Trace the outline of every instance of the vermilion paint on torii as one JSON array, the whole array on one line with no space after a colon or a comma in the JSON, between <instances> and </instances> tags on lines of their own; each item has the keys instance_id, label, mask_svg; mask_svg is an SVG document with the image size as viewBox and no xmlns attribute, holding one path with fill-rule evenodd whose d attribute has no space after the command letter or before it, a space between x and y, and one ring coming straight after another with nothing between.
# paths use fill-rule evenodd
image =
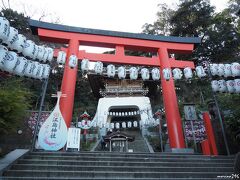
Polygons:
<instances>
[{"instance_id":1,"label":"vermilion paint on torii","mask_svg":"<svg viewBox=\"0 0 240 180\"><path fill-rule=\"evenodd\" d=\"M201 38L193 38L171 37L149 35L108 31L73 27L61 25L57 25L48 23L30 20L31 29L36 32L42 41L68 44L67 53L67 58L63 76L61 89L62 93L67 95L67 97L61 99L60 106L61 111L67 125L69 128L72 118L75 88L77 73L77 67L73 69L68 67L68 60L70 55L75 54L80 60L86 58L92 61L99 61L107 63L124 64L134 65L157 66L161 70L165 68L182 68L189 67L194 68L194 63L190 61L175 60L174 58L169 58L169 53L191 53L194 49L194 45L201 42ZM163 78L161 78L162 91L166 115L167 124L170 143L171 148L185 148L185 146L181 119L178 106L174 83L172 77L168 82ZM115 54L106 54L88 53L84 51L79 51L79 46L83 45L113 48L115 49ZM154 52L158 54L158 56L151 57L147 57L125 56L125 50L132 50L150 52Z\"/></svg>"}]
</instances>

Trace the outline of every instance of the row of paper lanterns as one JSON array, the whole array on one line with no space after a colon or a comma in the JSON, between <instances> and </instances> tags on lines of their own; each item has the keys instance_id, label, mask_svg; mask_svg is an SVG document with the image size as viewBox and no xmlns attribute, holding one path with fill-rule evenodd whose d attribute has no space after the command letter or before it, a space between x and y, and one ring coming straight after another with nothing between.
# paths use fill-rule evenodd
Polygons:
<instances>
[{"instance_id":1,"label":"row of paper lanterns","mask_svg":"<svg viewBox=\"0 0 240 180\"><path fill-rule=\"evenodd\" d=\"M231 64L210 64L210 69L211 73L213 76L217 75L227 77L235 77L240 76L240 64L236 62L235 62ZM123 66L117 67L113 64L109 64L106 68L106 72L108 77L111 78L115 77L117 70L117 75L119 79L125 79L127 74L127 71L129 71L129 75L131 80L135 80L138 79L139 69L140 68L135 67L131 67L127 69ZM193 78L193 72L191 68L190 67L186 67L182 70L178 68L174 68L173 70L170 68L166 68L162 70L163 72L163 78L169 81L171 77L175 80L179 80L183 78L183 75L185 79L189 79ZM197 66L195 69L196 77L201 78L206 77L207 75L203 67L204 66ZM102 62L98 61L99 62L95 62L94 68L94 72L97 74L103 74L104 69L103 64ZM87 59L83 59L81 62L81 71L86 72L90 71L90 61ZM140 70L141 78L144 80L149 80L150 78L150 70L147 68L143 68ZM66 53L63 51L59 51L57 59L58 64L64 64L66 60ZM159 68L153 68L151 71L153 81L154 80L159 80L160 78L160 72ZM69 61L69 66L73 68L77 66L77 57L75 56L71 58L71 55Z\"/></svg>"},{"instance_id":2,"label":"row of paper lanterns","mask_svg":"<svg viewBox=\"0 0 240 180\"><path fill-rule=\"evenodd\" d=\"M219 92L226 93L224 92L235 93L240 93L240 79L235 79L233 80L215 80L211 81L211 86L214 92Z\"/></svg>"},{"instance_id":3,"label":"row of paper lanterns","mask_svg":"<svg viewBox=\"0 0 240 180\"><path fill-rule=\"evenodd\" d=\"M123 66L122 66L116 68L114 64L109 64L106 69L108 78L109 77L115 77L117 70L117 75L119 79L125 79L127 74L127 70L129 71L129 75L131 80L136 80L138 77L139 72L139 68L135 67L131 67L127 69ZM193 77L193 73L191 68L189 67L185 67L182 74L182 69L176 68L172 70L170 68L166 68L162 70L164 79L169 80L172 76L174 80L178 80L182 78L184 73L184 75L185 79L190 79ZM150 70L147 68L141 68L140 72L142 80L149 80L150 78ZM99 61L97 63L96 61L94 68L94 72L97 74L103 74L104 69L103 67L103 63ZM90 69L90 61L87 59L83 59L81 62L81 70L85 72L89 71ZM153 68L151 71L153 81L154 80L159 80L160 78L160 72L159 68ZM202 66L197 66L196 69L196 73L199 78L201 78L207 76Z\"/></svg>"},{"instance_id":4,"label":"row of paper lanterns","mask_svg":"<svg viewBox=\"0 0 240 180\"><path fill-rule=\"evenodd\" d=\"M140 114L140 111L133 111L131 112L108 112L108 115L113 116L132 116Z\"/></svg>"},{"instance_id":5,"label":"row of paper lanterns","mask_svg":"<svg viewBox=\"0 0 240 180\"><path fill-rule=\"evenodd\" d=\"M7 45L8 48L18 53L20 53L24 56L29 59L36 60L36 59L42 62L46 63L47 61L51 62L53 58L54 52L53 48L41 46L36 45L33 41L29 40L27 40L25 36L21 34L18 33L18 30L13 27L11 27L8 20L4 17L0 17L0 40L3 45Z\"/></svg>"},{"instance_id":6,"label":"row of paper lanterns","mask_svg":"<svg viewBox=\"0 0 240 180\"><path fill-rule=\"evenodd\" d=\"M103 124L104 123L97 124L99 123L93 122L92 121L92 126L95 127L99 126L97 127L104 128L102 127L109 129L119 129L121 125L121 128L128 128L137 127L143 125L147 125L155 126L159 125L159 119L153 119L150 121L144 121L144 122L142 125L142 121L139 121L139 123L136 121L121 122L109 123L108 122Z\"/></svg>"},{"instance_id":7,"label":"row of paper lanterns","mask_svg":"<svg viewBox=\"0 0 240 180\"><path fill-rule=\"evenodd\" d=\"M240 76L240 64L236 62L229 64L210 64L210 70L212 75L215 76L231 77L235 77Z\"/></svg>"},{"instance_id":8,"label":"row of paper lanterns","mask_svg":"<svg viewBox=\"0 0 240 180\"><path fill-rule=\"evenodd\" d=\"M127 128L136 127L144 125L156 126L160 124L159 121L159 119L150 118L145 120L143 124L142 121L139 121L139 124L138 121L118 122L113 123L105 122L107 123L98 122L95 120L89 121L91 120L83 120L79 122L78 123L78 127L82 128L83 129L88 129L92 127L106 128L111 129L115 129L113 128L119 129L121 124L122 129L123 128Z\"/></svg>"},{"instance_id":9,"label":"row of paper lanterns","mask_svg":"<svg viewBox=\"0 0 240 180\"><path fill-rule=\"evenodd\" d=\"M6 46L0 45L0 70L4 71L20 76L24 76L37 79L47 79L50 73L50 66L47 64L42 64L36 61L32 61L25 58L26 57L18 56L15 52L11 51L7 51L9 50L5 47Z\"/></svg>"},{"instance_id":10,"label":"row of paper lanterns","mask_svg":"<svg viewBox=\"0 0 240 180\"><path fill-rule=\"evenodd\" d=\"M116 76L116 69L115 65L111 64L110 63L107 67L107 76L111 78ZM117 68L117 74L119 79L125 79L127 74L126 72L126 68L123 66L121 66ZM138 73L139 69L135 67L131 67L129 70L130 75L130 79L135 80L138 78ZM103 72L103 63L99 61L97 63L96 61L94 68L94 72L97 74L102 74ZM145 68L142 68L140 73L143 80L147 80L150 78L150 74L149 69ZM90 63L88 59L83 59L81 62L81 70L84 71L89 71L90 69L89 67ZM159 80L160 78L160 72L158 68L153 68L151 72L152 74L152 79L155 80Z\"/></svg>"}]
</instances>

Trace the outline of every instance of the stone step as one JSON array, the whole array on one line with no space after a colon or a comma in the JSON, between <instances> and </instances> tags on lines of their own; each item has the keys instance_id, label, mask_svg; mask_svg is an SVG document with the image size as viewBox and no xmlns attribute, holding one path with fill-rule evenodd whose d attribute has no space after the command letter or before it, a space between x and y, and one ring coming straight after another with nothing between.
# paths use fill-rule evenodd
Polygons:
<instances>
[{"instance_id":1,"label":"stone step","mask_svg":"<svg viewBox=\"0 0 240 180\"><path fill-rule=\"evenodd\" d=\"M231 167L226 167L216 168L211 166L199 167L195 167L191 166L187 167L170 167L172 166L157 167L147 166L149 167L143 166L145 167L137 166L85 166L84 164L79 166L80 165L61 165L31 164L16 164L12 166L11 170L41 170L45 171L51 169L51 171L89 171L93 172L104 171L108 171L123 172L121 171L128 172L190 172L203 172L201 173L210 172L222 172L229 173L233 172L233 168Z\"/></svg>"},{"instance_id":2,"label":"stone step","mask_svg":"<svg viewBox=\"0 0 240 180\"><path fill-rule=\"evenodd\" d=\"M39 177L33 176L35 177L3 177L3 180L26 180L30 179L39 180L93 180L91 179L98 180L112 180L115 178L105 178L107 177L102 178L98 178L94 177L95 178L79 177ZM132 178L128 177L130 178L121 178L121 180L159 180L159 178ZM223 180L223 178L187 178L187 180L215 180L220 179L218 180ZM161 178L161 180L186 180L186 178L180 178L177 177L173 178Z\"/></svg>"},{"instance_id":3,"label":"stone step","mask_svg":"<svg viewBox=\"0 0 240 180\"><path fill-rule=\"evenodd\" d=\"M96 157L88 156L70 156L66 157L66 156L53 155L49 156L39 155L27 155L23 158L25 159L29 159L46 160L72 160L79 161L77 160L90 161L96 160L99 161L118 161L123 160L127 162L131 161L140 162L191 162L196 161L205 162L209 161L214 162L219 162L226 163L228 162L233 163L233 160L231 159L221 158L206 158L202 159L202 158L195 159L190 157L188 158L167 157L156 158L156 157L112 157L100 156Z\"/></svg>"},{"instance_id":4,"label":"stone step","mask_svg":"<svg viewBox=\"0 0 240 180\"><path fill-rule=\"evenodd\" d=\"M187 158L206 159L216 158L217 159L229 159L234 160L234 156L205 156L197 154L188 154L180 153L182 154L172 153L125 153L111 152L113 153L105 152L70 152L72 153L66 152L31 152L33 153L29 153L29 155L40 155L57 156L55 155L62 156L80 156L97 157L101 156L110 157L148 157L154 157L159 158L166 157L185 158L183 159Z\"/></svg>"},{"instance_id":5,"label":"stone step","mask_svg":"<svg viewBox=\"0 0 240 180\"><path fill-rule=\"evenodd\" d=\"M4 175L8 176L23 177L73 177L78 178L76 177L87 178L112 178L114 179L125 178L174 178L178 177L179 178L215 178L220 175L229 175L231 174L227 173L222 172L221 174L218 172L204 172L206 173L200 172L130 172L120 171L122 172L114 171L95 172L89 171L59 171L45 170L47 171L39 170L9 170L4 173Z\"/></svg>"},{"instance_id":6,"label":"stone step","mask_svg":"<svg viewBox=\"0 0 240 180\"><path fill-rule=\"evenodd\" d=\"M91 161L83 161L63 160L47 160L27 159L19 159L17 163L18 164L33 164L60 165L77 165L94 166L133 166L131 167L137 166L141 166L147 167L151 166L152 167L166 167L164 166L173 167L208 167L210 166L218 168L223 167L233 167L233 162L224 163L222 162L214 162L210 161L204 162L197 161L191 162L167 162L169 161L163 162L136 162L116 161L95 161L97 160Z\"/></svg>"}]
</instances>

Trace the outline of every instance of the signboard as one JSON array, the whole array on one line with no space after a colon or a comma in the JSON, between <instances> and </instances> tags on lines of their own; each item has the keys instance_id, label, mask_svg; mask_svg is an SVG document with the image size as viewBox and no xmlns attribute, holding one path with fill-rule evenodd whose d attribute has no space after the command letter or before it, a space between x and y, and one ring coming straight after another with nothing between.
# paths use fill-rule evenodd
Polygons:
<instances>
[{"instance_id":1,"label":"signboard","mask_svg":"<svg viewBox=\"0 0 240 180\"><path fill-rule=\"evenodd\" d=\"M47 119L42 125L38 135L38 142L41 147L45 150L49 150L54 151L61 150L59 149L63 148L66 143L67 139L67 127L64 120L59 107L59 103L61 95L61 93L58 93L58 98L57 103L53 111Z\"/></svg>"},{"instance_id":2,"label":"signboard","mask_svg":"<svg viewBox=\"0 0 240 180\"><path fill-rule=\"evenodd\" d=\"M197 120L197 117L195 107L194 105L184 105L184 108L185 120Z\"/></svg>"},{"instance_id":3,"label":"signboard","mask_svg":"<svg viewBox=\"0 0 240 180\"><path fill-rule=\"evenodd\" d=\"M74 148L78 149L79 152L80 148L80 139L81 129L79 128L69 128L68 131L67 143L66 150L69 148Z\"/></svg>"},{"instance_id":4,"label":"signboard","mask_svg":"<svg viewBox=\"0 0 240 180\"><path fill-rule=\"evenodd\" d=\"M188 140L194 140L194 136L195 134L195 138L196 142L200 142L205 139L206 139L206 135L205 126L203 121L193 120L194 121L185 121L184 124L185 135ZM193 125L193 129L191 123L192 122ZM194 135L193 133L194 131Z\"/></svg>"}]
</instances>

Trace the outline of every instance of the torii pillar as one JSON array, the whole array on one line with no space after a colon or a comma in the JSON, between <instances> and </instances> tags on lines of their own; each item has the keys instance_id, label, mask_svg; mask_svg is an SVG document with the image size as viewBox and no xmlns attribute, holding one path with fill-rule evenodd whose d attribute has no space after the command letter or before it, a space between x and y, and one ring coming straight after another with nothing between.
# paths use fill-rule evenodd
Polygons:
<instances>
[{"instance_id":1,"label":"torii pillar","mask_svg":"<svg viewBox=\"0 0 240 180\"><path fill-rule=\"evenodd\" d=\"M163 98L166 116L167 125L169 138L170 146L172 148L185 148L184 138L183 134L182 125L181 119L178 106L176 93L174 83L174 81L172 77L168 81L163 78L163 72L162 70L166 68L170 68L171 70L170 59L168 53L167 48L159 48L158 50L158 54L161 66L160 70L161 72L161 81Z\"/></svg>"},{"instance_id":2,"label":"torii pillar","mask_svg":"<svg viewBox=\"0 0 240 180\"><path fill-rule=\"evenodd\" d=\"M79 41L75 39L70 39L67 51L67 56L65 65L64 69L64 73L61 86L61 90L62 94L66 94L66 97L61 98L60 101L60 109L63 116L65 120L66 124L68 128L70 127L72 118L74 102L75 89L76 83L77 73L78 67L76 67L72 69L68 66L69 58L72 54L78 54L79 48Z\"/></svg>"}]
</instances>

